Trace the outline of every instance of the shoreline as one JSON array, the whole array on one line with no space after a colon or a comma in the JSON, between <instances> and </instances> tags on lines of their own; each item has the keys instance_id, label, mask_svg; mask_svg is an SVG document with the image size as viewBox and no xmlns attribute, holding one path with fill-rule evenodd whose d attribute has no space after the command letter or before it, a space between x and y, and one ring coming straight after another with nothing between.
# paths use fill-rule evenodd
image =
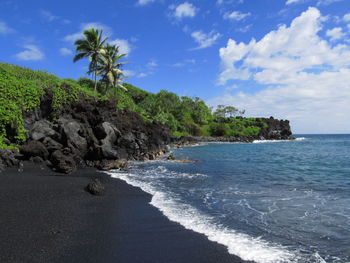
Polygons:
<instances>
[{"instance_id":1,"label":"shoreline","mask_svg":"<svg viewBox=\"0 0 350 263\"><path fill-rule=\"evenodd\" d=\"M0 247L0 262L147 262L230 262L235 263L246 262L233 255L229 254L225 246L208 240L206 236L184 228L182 225L171 221L156 208L150 204L152 196L139 188L134 187L119 179L112 178L108 175L93 168L88 168L79 170L69 176L55 173L42 165L37 165L25 163L24 172L18 172L18 168L9 168L0 174L0 220L1 224ZM106 194L102 196L94 196L86 192L83 188L94 178L99 178L106 188Z\"/></svg>"}]
</instances>

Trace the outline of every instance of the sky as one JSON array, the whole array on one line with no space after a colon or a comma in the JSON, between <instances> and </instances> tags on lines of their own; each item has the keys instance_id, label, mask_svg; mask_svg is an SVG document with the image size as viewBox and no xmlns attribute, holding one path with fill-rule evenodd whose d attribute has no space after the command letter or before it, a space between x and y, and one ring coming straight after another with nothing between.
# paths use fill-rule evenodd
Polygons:
<instances>
[{"instance_id":1,"label":"sky","mask_svg":"<svg viewBox=\"0 0 350 263\"><path fill-rule=\"evenodd\" d=\"M86 75L88 60L72 63L75 52L74 41L82 37L82 32L91 27L102 29L109 42L118 45L121 52L126 53L124 69L128 76L127 82L153 93L165 89L181 96L200 97L210 106L229 105L246 110L246 116L270 117L290 120L293 133L350 133L350 0L144 0L56 1L0 0L0 61L50 72L63 78L78 78Z\"/></svg>"}]
</instances>

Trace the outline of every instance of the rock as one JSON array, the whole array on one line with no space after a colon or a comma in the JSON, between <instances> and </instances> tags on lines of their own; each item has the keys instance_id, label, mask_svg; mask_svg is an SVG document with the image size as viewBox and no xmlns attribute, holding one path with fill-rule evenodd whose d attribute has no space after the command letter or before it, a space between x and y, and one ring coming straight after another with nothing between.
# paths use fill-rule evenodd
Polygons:
<instances>
[{"instance_id":1,"label":"rock","mask_svg":"<svg viewBox=\"0 0 350 263\"><path fill-rule=\"evenodd\" d=\"M121 136L121 133L115 126L108 122L103 122L102 125L103 130L106 135L101 141L101 151L103 158L112 159L116 159L120 156L118 156L118 152L115 148L115 143L117 140L117 138Z\"/></svg>"},{"instance_id":2,"label":"rock","mask_svg":"<svg viewBox=\"0 0 350 263\"><path fill-rule=\"evenodd\" d=\"M49 152L53 152L57 150L61 150L63 147L63 145L49 137L45 137L42 141L42 142L45 146L46 148Z\"/></svg>"},{"instance_id":3,"label":"rock","mask_svg":"<svg viewBox=\"0 0 350 263\"><path fill-rule=\"evenodd\" d=\"M198 162L196 160L182 159L180 160L176 160L177 162L186 163L191 163Z\"/></svg>"},{"instance_id":4,"label":"rock","mask_svg":"<svg viewBox=\"0 0 350 263\"><path fill-rule=\"evenodd\" d=\"M62 133L64 133L66 140L65 144L69 146L72 150L78 150L75 152L79 152L79 155L84 156L87 152L88 149L87 144L87 140L82 136L84 133L82 127L76 120L68 119L62 117L58 119L59 126L62 130Z\"/></svg>"},{"instance_id":5,"label":"rock","mask_svg":"<svg viewBox=\"0 0 350 263\"><path fill-rule=\"evenodd\" d=\"M109 161L105 161L101 162L101 163L98 168L102 170L122 169L126 169L128 166L128 161L124 159L118 159L120 160Z\"/></svg>"},{"instance_id":6,"label":"rock","mask_svg":"<svg viewBox=\"0 0 350 263\"><path fill-rule=\"evenodd\" d=\"M18 155L18 153L14 150L0 149L0 168L1 166L4 170L7 166L8 167L14 166L19 164L19 160L16 158Z\"/></svg>"},{"instance_id":7,"label":"rock","mask_svg":"<svg viewBox=\"0 0 350 263\"><path fill-rule=\"evenodd\" d=\"M38 141L29 141L29 142L25 144L20 147L20 153L23 154L23 155L25 159L30 159L28 158L33 157L37 156L40 157L44 160L48 159L49 153L43 143L42 143Z\"/></svg>"},{"instance_id":8,"label":"rock","mask_svg":"<svg viewBox=\"0 0 350 263\"><path fill-rule=\"evenodd\" d=\"M30 161L32 161L34 163L41 163L45 161L40 157L38 156L33 156L35 157L30 157Z\"/></svg>"},{"instance_id":9,"label":"rock","mask_svg":"<svg viewBox=\"0 0 350 263\"><path fill-rule=\"evenodd\" d=\"M167 160L175 160L175 157L172 152L170 155L169 153L169 157L168 155Z\"/></svg>"},{"instance_id":10,"label":"rock","mask_svg":"<svg viewBox=\"0 0 350 263\"><path fill-rule=\"evenodd\" d=\"M86 191L93 195L103 195L105 192L105 188L103 184L97 179L94 179L94 181L89 183L85 188Z\"/></svg>"},{"instance_id":11,"label":"rock","mask_svg":"<svg viewBox=\"0 0 350 263\"><path fill-rule=\"evenodd\" d=\"M51 158L50 160L54 169L58 172L64 173L68 174L76 170L76 164L73 158L73 157L63 154L60 150L56 150L56 151L52 153Z\"/></svg>"},{"instance_id":12,"label":"rock","mask_svg":"<svg viewBox=\"0 0 350 263\"><path fill-rule=\"evenodd\" d=\"M28 134L30 139L39 141L40 140L45 137L53 137L58 134L54 131L52 123L46 120L39 120L34 123Z\"/></svg>"}]
</instances>

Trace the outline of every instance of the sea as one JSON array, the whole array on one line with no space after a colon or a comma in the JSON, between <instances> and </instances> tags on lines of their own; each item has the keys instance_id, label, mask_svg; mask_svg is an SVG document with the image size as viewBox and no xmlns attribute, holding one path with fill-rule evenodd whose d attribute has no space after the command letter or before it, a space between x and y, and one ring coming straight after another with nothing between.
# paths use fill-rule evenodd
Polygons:
<instances>
[{"instance_id":1,"label":"sea","mask_svg":"<svg viewBox=\"0 0 350 263\"><path fill-rule=\"evenodd\" d=\"M151 204L159 209L165 216L189 229L206 235L209 240L225 245L230 253L238 256L243 259L261 263L314 263L318 262L345 263L350 262L350 135L295 135L297 139L292 141L254 141L254 143L203 143L196 146L171 150L176 159L189 159L195 161L190 163L162 160L133 163L131 169L126 172L117 171L111 172L113 177L121 179L132 185L139 187L153 196Z\"/></svg>"}]
</instances>

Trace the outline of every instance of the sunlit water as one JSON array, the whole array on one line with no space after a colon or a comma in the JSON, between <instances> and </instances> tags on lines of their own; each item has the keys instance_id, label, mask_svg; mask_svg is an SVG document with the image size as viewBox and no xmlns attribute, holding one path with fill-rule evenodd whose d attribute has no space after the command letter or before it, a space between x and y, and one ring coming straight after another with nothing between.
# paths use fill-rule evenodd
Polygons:
<instances>
[{"instance_id":1,"label":"sunlit water","mask_svg":"<svg viewBox=\"0 0 350 263\"><path fill-rule=\"evenodd\" d=\"M342 263L350 262L350 135L303 135L301 139L294 141L272 142L263 142L250 144L226 143L216 143L174 150L174 155L179 159L192 159L198 161L194 163L184 163L165 161L157 161L142 163L135 163L133 168L127 173L113 172L113 175L152 194L152 204L157 207L171 220L178 222L187 228L207 235L209 239L227 246L229 252L239 256L243 259L259 262L330 262Z\"/></svg>"}]
</instances>

